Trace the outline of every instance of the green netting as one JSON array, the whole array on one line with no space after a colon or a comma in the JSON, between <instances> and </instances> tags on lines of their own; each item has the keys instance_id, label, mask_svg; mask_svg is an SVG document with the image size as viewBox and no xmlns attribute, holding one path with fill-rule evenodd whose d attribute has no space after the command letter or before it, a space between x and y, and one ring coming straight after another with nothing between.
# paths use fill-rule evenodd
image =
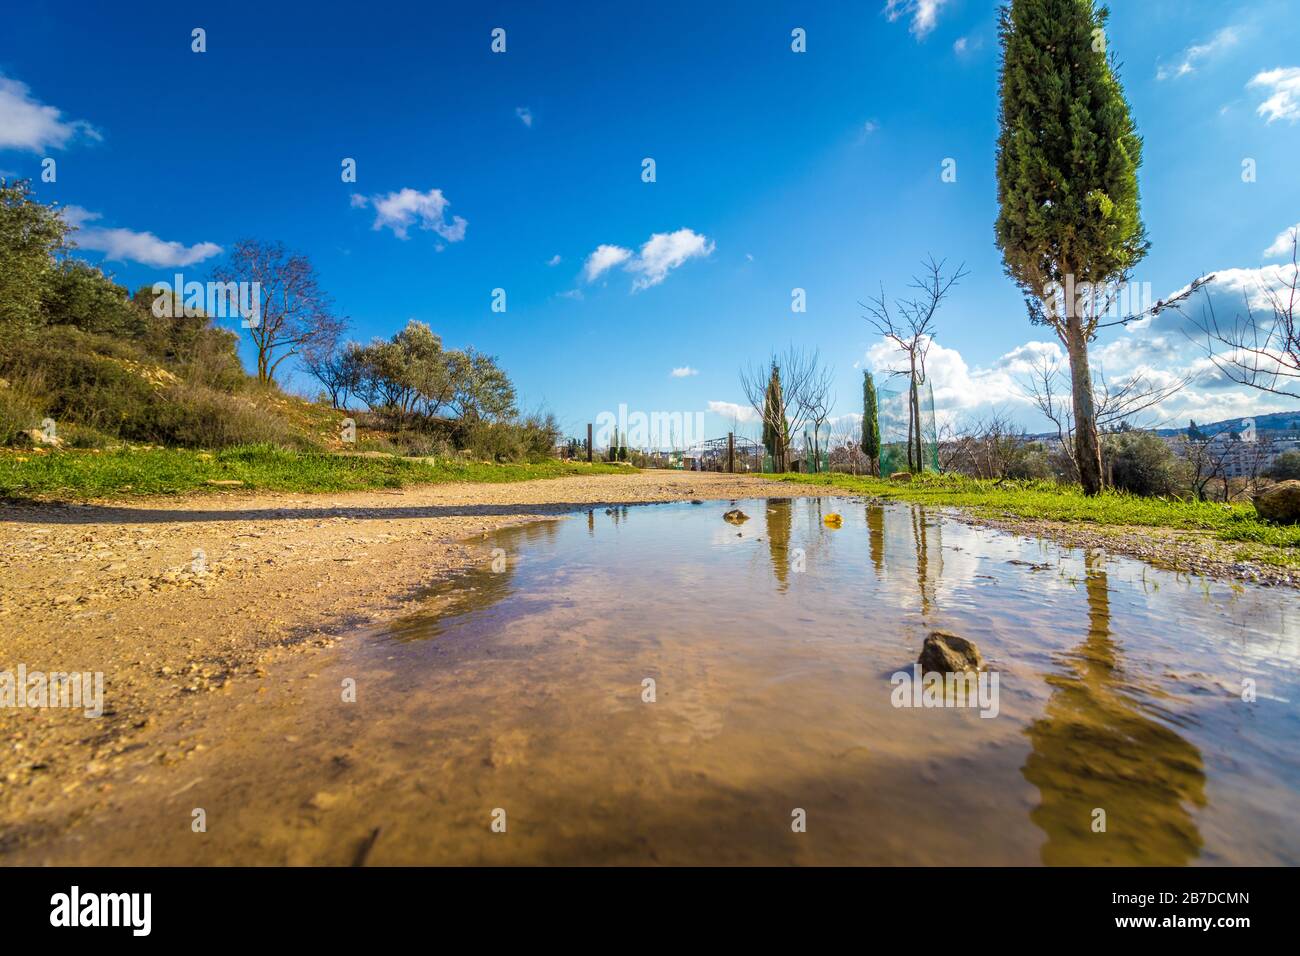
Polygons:
<instances>
[{"instance_id":1,"label":"green netting","mask_svg":"<svg viewBox=\"0 0 1300 956\"><path fill-rule=\"evenodd\" d=\"M880 477L887 477L893 473L908 470L907 438L908 434L908 393L906 389L894 390L877 387L877 398L881 440ZM938 472L937 428L932 387L928 381L917 389L920 412L922 451L922 470Z\"/></svg>"}]
</instances>

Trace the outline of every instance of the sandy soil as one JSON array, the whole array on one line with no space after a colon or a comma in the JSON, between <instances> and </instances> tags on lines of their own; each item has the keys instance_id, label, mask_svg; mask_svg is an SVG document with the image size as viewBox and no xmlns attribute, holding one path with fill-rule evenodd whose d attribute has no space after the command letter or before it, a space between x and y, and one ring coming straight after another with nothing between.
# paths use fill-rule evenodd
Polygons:
<instances>
[{"instance_id":1,"label":"sandy soil","mask_svg":"<svg viewBox=\"0 0 1300 956\"><path fill-rule=\"evenodd\" d=\"M320 495L228 494L91 505L0 504L0 670L104 673L104 717L87 720L79 709L0 709L0 825L0 855L13 848L21 829L13 826L52 801L66 802L75 817L74 792L110 788L115 769L146 752L162 764L185 760L196 746L175 732L208 694L233 692L240 681L266 681L277 659L331 645L345 631L401 614L412 606L423 588L477 563L488 564L493 555L473 542L496 528L610 504L799 495L803 489L748 476L653 472L636 474L574 477L522 483L429 486L402 490Z\"/></svg>"}]
</instances>

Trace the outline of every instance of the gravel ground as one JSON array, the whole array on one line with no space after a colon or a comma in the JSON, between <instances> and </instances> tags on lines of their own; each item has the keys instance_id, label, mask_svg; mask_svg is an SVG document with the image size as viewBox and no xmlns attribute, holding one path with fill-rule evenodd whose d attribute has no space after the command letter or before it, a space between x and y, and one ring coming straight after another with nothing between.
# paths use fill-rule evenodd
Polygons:
<instances>
[{"instance_id":1,"label":"gravel ground","mask_svg":"<svg viewBox=\"0 0 1300 956\"><path fill-rule=\"evenodd\" d=\"M798 495L797 488L751 476L646 472L512 483L448 485L340 494L224 494L85 505L0 503L0 670L104 673L106 714L88 721L79 710L0 708L0 822L12 823L51 800L103 785L123 757L151 747L162 764L184 759L190 745L173 733L204 695L231 690L237 678L263 679L277 658L330 645L341 632L398 615L413 606L423 587L491 558L474 540L497 528L612 504ZM16 837L0 825L0 852Z\"/></svg>"}]
</instances>

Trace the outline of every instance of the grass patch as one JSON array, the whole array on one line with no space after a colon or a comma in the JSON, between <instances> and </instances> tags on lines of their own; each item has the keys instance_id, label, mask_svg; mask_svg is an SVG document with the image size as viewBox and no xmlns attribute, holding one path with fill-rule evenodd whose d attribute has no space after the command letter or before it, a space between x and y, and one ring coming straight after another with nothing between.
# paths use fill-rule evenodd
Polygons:
<instances>
[{"instance_id":1,"label":"grass patch","mask_svg":"<svg viewBox=\"0 0 1300 956\"><path fill-rule=\"evenodd\" d=\"M1148 526L1207 532L1221 539L1292 549L1300 548L1300 525L1277 525L1259 519L1252 505L1146 498L1110 490L1089 498L1077 487L1042 481L997 482L954 475L924 475L907 482L843 475L799 475L770 475L776 479L800 484L830 486L878 498L961 507L984 517L1008 517L1094 524L1100 526ZM1300 553L1278 556L1279 563L1300 564Z\"/></svg>"},{"instance_id":2,"label":"grass patch","mask_svg":"<svg viewBox=\"0 0 1300 956\"><path fill-rule=\"evenodd\" d=\"M286 450L268 445L248 445L215 452L157 448L104 451L0 452L0 497L26 497L88 499L217 490L209 481L240 481L238 489L298 492L331 492L458 482L509 482L574 475L625 473L635 470L613 465L574 463L549 460L534 463L502 464L376 456L372 457Z\"/></svg>"}]
</instances>

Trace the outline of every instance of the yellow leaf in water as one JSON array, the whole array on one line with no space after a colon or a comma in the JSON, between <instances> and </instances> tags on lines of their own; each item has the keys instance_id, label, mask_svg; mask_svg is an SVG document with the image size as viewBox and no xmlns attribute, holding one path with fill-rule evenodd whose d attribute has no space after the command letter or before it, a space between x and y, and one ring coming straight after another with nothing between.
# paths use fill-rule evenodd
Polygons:
<instances>
[{"instance_id":1,"label":"yellow leaf in water","mask_svg":"<svg viewBox=\"0 0 1300 956\"><path fill-rule=\"evenodd\" d=\"M824 516L823 521L827 527L839 529L842 525L842 516L837 513L832 513Z\"/></svg>"}]
</instances>

